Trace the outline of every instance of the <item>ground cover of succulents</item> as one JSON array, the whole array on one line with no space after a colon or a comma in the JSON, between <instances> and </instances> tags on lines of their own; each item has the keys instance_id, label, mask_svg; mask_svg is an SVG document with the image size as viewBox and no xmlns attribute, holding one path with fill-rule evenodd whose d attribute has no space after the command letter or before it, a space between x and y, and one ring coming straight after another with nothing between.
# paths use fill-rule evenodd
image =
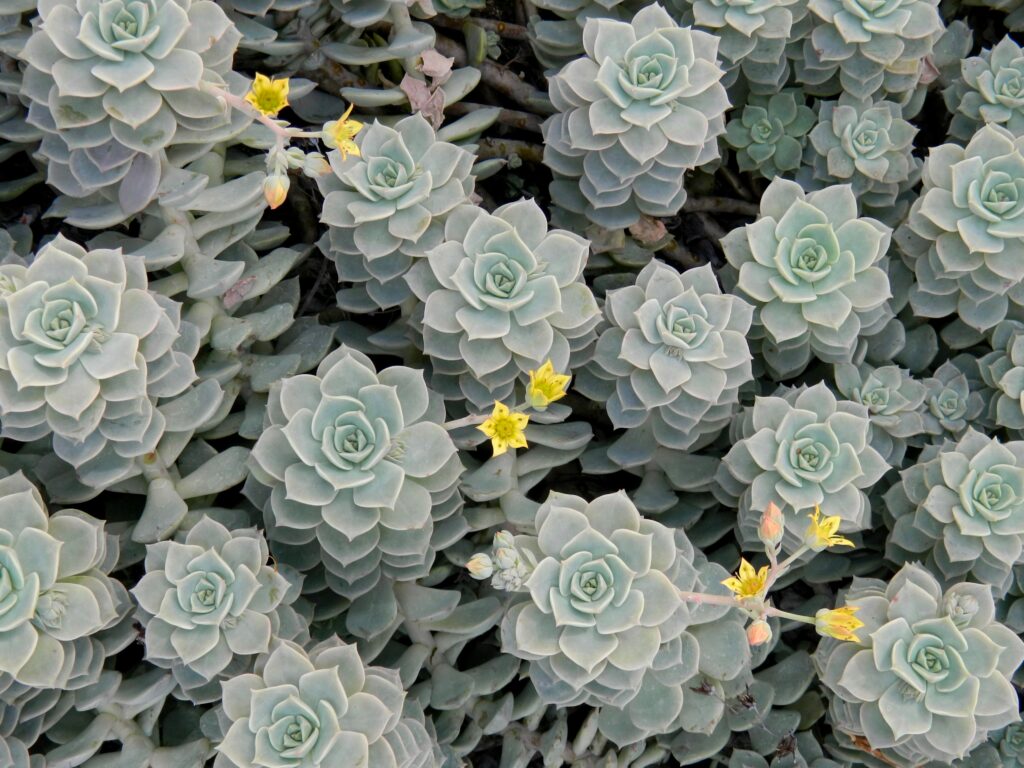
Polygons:
<instances>
[{"instance_id":1,"label":"ground cover of succulents","mask_svg":"<svg viewBox=\"0 0 1024 768\"><path fill-rule=\"evenodd\" d=\"M938 768L1024 768L1019 688L1024 676L1024 124L1024 0L0 0L0 768Z\"/></svg>"}]
</instances>

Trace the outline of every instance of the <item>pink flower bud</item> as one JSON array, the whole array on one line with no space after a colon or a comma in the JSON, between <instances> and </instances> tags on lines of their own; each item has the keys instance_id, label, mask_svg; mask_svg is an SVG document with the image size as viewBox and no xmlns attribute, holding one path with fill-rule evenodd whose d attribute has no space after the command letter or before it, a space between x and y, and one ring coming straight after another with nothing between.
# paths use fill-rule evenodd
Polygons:
<instances>
[{"instance_id":1,"label":"pink flower bud","mask_svg":"<svg viewBox=\"0 0 1024 768\"><path fill-rule=\"evenodd\" d=\"M765 620L756 620L747 627L746 631L748 642L750 646L757 646L769 642L772 638L772 631L770 626Z\"/></svg>"},{"instance_id":2,"label":"pink flower bud","mask_svg":"<svg viewBox=\"0 0 1024 768\"><path fill-rule=\"evenodd\" d=\"M287 175L281 174L274 174L267 177L263 183L263 190L266 201L271 209L275 209L284 203L287 196L290 185L290 181Z\"/></svg>"},{"instance_id":3,"label":"pink flower bud","mask_svg":"<svg viewBox=\"0 0 1024 768\"><path fill-rule=\"evenodd\" d=\"M770 502L768 506L761 516L758 532L759 539L767 547L777 548L782 539L784 530L784 517L782 511L774 502Z\"/></svg>"}]
</instances>

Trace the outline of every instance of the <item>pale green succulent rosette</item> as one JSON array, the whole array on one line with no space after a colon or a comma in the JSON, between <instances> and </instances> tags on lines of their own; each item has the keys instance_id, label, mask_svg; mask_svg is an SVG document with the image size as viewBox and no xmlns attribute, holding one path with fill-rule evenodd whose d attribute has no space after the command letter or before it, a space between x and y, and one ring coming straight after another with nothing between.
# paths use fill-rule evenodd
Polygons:
<instances>
[{"instance_id":1,"label":"pale green succulent rosette","mask_svg":"<svg viewBox=\"0 0 1024 768\"><path fill-rule=\"evenodd\" d=\"M63 0L40 7L40 20L20 55L28 65L22 85L22 95L29 100L28 122L45 132L40 154L47 160L48 182L67 196L97 203L112 203L121 215L111 209L100 226L108 226L144 208L156 194L167 158L163 150L173 144L212 144L238 132L247 121L233 118L223 101L203 90L206 85L227 88L232 60L240 35L223 11L211 0L82 0Z\"/></svg>"},{"instance_id":2,"label":"pale green succulent rosette","mask_svg":"<svg viewBox=\"0 0 1024 768\"><path fill-rule=\"evenodd\" d=\"M602 496L589 503L577 496L553 492L536 513L537 536L516 536L516 548L530 553L536 564L524 587L531 597L514 605L501 622L502 650L530 661L530 678L544 702L567 706L583 703L609 705L602 729L619 744L642 738L655 719L667 728L681 712L687 693L682 684L703 669L698 636L733 652L731 670L739 676L749 655L741 623L722 619L728 610L721 606L696 606L680 599L678 590L715 589L725 571L702 560L684 535L642 517L624 492Z\"/></svg>"},{"instance_id":3,"label":"pale green succulent rosette","mask_svg":"<svg viewBox=\"0 0 1024 768\"><path fill-rule=\"evenodd\" d=\"M87 250L59 236L40 250L28 267L12 263L0 267L0 411L3 417L3 435L26 442L52 435L53 450L60 459L73 466L80 482L97 490L140 472L136 459L155 449L168 423L156 400L184 394L196 378L192 359L200 341L194 327L180 320L180 304L149 291L143 259L110 249Z\"/></svg>"},{"instance_id":4,"label":"pale green succulent rosette","mask_svg":"<svg viewBox=\"0 0 1024 768\"><path fill-rule=\"evenodd\" d=\"M436 139L435 131L420 114L398 121L392 128L376 122L360 131L356 141L361 153L344 159L336 149L328 154L333 172L316 180L325 197L320 220L328 225L328 234L320 243L321 250L334 260L341 281L355 284L341 290L338 296L341 306L362 311L396 306L411 296L403 277L415 259L443 242L445 216L457 206L467 203L475 185L471 172L475 155L460 147Z\"/></svg>"},{"instance_id":5,"label":"pale green succulent rosette","mask_svg":"<svg viewBox=\"0 0 1024 768\"><path fill-rule=\"evenodd\" d=\"M984 332L1003 320L1012 303L1016 308L1024 305L1024 155L1020 152L1024 138L1017 139L1003 127L988 125L980 129L965 148L949 143L932 149L923 169L924 184L920 199L913 205L906 223L896 237L908 265L915 271L916 281L909 293L914 313L926 318L940 318L955 314L969 327Z\"/></svg>"},{"instance_id":6,"label":"pale green succulent rosette","mask_svg":"<svg viewBox=\"0 0 1024 768\"><path fill-rule=\"evenodd\" d=\"M949 580L968 576L991 587L996 595L1005 595L1011 584L1013 566L1024 559L1024 441L1002 443L969 428L956 444L950 442L926 448L916 464L901 473L901 481L886 493L887 511L893 523L885 554L896 562L904 562L923 556L928 565Z\"/></svg>"},{"instance_id":7,"label":"pale green succulent rosette","mask_svg":"<svg viewBox=\"0 0 1024 768\"><path fill-rule=\"evenodd\" d=\"M750 326L753 308L737 297L723 295L710 265L680 272L654 259L638 275L636 285L610 291L604 306L608 323L597 342L589 375L578 380L577 387L605 405L613 426L630 430L611 451L628 466L649 462L658 446L687 451L700 441L710 439L728 425L739 400L738 388L752 380L751 357L745 336Z\"/></svg>"},{"instance_id":8,"label":"pale green succulent rosette","mask_svg":"<svg viewBox=\"0 0 1024 768\"><path fill-rule=\"evenodd\" d=\"M102 521L73 509L49 516L37 489L20 473L0 480L0 671L11 676L15 682L38 688L63 688L77 667L76 654L94 655L96 651L88 641L90 636L116 625L131 607L127 593L120 584L106 575L117 559L116 541L107 538Z\"/></svg>"},{"instance_id":9,"label":"pale green succulent rosette","mask_svg":"<svg viewBox=\"0 0 1024 768\"><path fill-rule=\"evenodd\" d=\"M750 337L759 340L766 365L778 380L798 374L808 363L812 354L825 362L851 362L860 338L879 332L893 315L887 305L891 292L884 262L892 231L876 219L858 217L856 198L850 185L837 185L808 194L795 182L777 178L767 187L761 202L761 214L755 223L731 231L721 242L732 269L723 275L726 285L755 305L754 326Z\"/></svg>"},{"instance_id":10,"label":"pale green succulent rosette","mask_svg":"<svg viewBox=\"0 0 1024 768\"><path fill-rule=\"evenodd\" d=\"M807 32L809 21L807 3L799 0L670 0L669 7L682 6L682 11L677 16L682 24L698 26L716 36L719 41L719 55L726 70L722 83L731 88L742 73L741 84L748 85L752 93L768 97L779 92L789 78L791 68L785 54L787 45Z\"/></svg>"},{"instance_id":11,"label":"pale green succulent rosette","mask_svg":"<svg viewBox=\"0 0 1024 768\"><path fill-rule=\"evenodd\" d=\"M247 485L252 500L262 507L274 556L305 572L323 565L329 589L352 599L369 591L383 576L398 580L418 579L430 571L441 530L434 525L456 513L463 505L456 485L463 468L454 445L442 425L445 416L439 400L428 391L420 372L399 365L377 373L368 357L344 347L325 357L316 374L289 377L272 388L268 407L269 423L253 449L250 469L257 486Z\"/></svg>"},{"instance_id":12,"label":"pale green succulent rosette","mask_svg":"<svg viewBox=\"0 0 1024 768\"><path fill-rule=\"evenodd\" d=\"M979 358L978 363L983 382L994 390L995 394L990 402L989 415L997 425L1005 428L1019 438L1024 432L1024 366L1024 323L1014 320L1003 320L993 331L991 337L992 352Z\"/></svg>"},{"instance_id":13,"label":"pale green succulent rosette","mask_svg":"<svg viewBox=\"0 0 1024 768\"><path fill-rule=\"evenodd\" d=\"M972 388L971 380L961 366L977 372L978 368L977 359L970 355L961 355L951 361L947 361L937 368L933 377L923 380L929 392L925 401L925 426L930 435L947 435L957 438L985 411L985 400L979 392ZM980 377L978 383L981 387Z\"/></svg>"},{"instance_id":14,"label":"pale green succulent rosette","mask_svg":"<svg viewBox=\"0 0 1024 768\"><path fill-rule=\"evenodd\" d=\"M430 385L447 399L466 398L480 410L508 397L515 383L550 359L556 371L570 371L595 337L593 330L601 318L598 306L582 275L590 244L580 236L564 230L548 230L547 218L535 201L525 199L498 207L492 214L474 206L461 206L450 214L445 225L445 242L433 249L408 272L405 278L422 305L412 320L422 331L422 348L430 358Z\"/></svg>"},{"instance_id":15,"label":"pale green succulent rosette","mask_svg":"<svg viewBox=\"0 0 1024 768\"><path fill-rule=\"evenodd\" d=\"M840 532L858 532L871 526L871 506L866 493L890 468L876 449L869 444L870 420L866 405L839 399L822 383L811 387L791 390L779 396L756 398L754 406L746 409L734 425L734 444L723 459L716 477L716 493L725 502L739 509L739 533L743 545L758 547L757 528L761 513L772 502L786 510L786 534L781 545L789 552L801 544L808 516L817 504L826 515L840 517Z\"/></svg>"},{"instance_id":16,"label":"pale green succulent rosette","mask_svg":"<svg viewBox=\"0 0 1024 768\"><path fill-rule=\"evenodd\" d=\"M961 64L961 77L943 91L947 107L953 116L949 131L950 135L963 141L969 141L978 129L986 124L999 124L1015 136L1024 135L1024 51L1009 35L990 49L983 49L978 56L964 59Z\"/></svg>"},{"instance_id":17,"label":"pale green succulent rosette","mask_svg":"<svg viewBox=\"0 0 1024 768\"><path fill-rule=\"evenodd\" d=\"M741 171L754 171L768 179L794 171L800 167L808 132L814 124L815 118L813 110L803 104L803 93L790 89L768 97L752 95L740 115L730 120L726 127L725 141L736 150L737 162Z\"/></svg>"},{"instance_id":18,"label":"pale green succulent rosette","mask_svg":"<svg viewBox=\"0 0 1024 768\"><path fill-rule=\"evenodd\" d=\"M844 93L838 101L824 102L819 107L818 122L808 136L814 153L808 152L811 157L810 178L798 176L798 180L815 188L838 182L851 184L863 212L895 226L903 217L911 201L907 199L911 189L919 180L921 161L913 157L913 141L918 129L902 118L902 107L891 101L857 100Z\"/></svg>"},{"instance_id":19,"label":"pale green succulent rosette","mask_svg":"<svg viewBox=\"0 0 1024 768\"><path fill-rule=\"evenodd\" d=\"M154 665L171 670L186 696L194 702L215 701L221 695L218 681L250 669L254 655L268 652L272 638L281 637L282 623L277 610L287 596L294 601L297 591L277 569L267 564L269 552L265 539L253 529L230 530L209 517L203 517L181 541L166 541L146 546L146 573L131 591L140 605L139 618L145 630L146 658Z\"/></svg>"},{"instance_id":20,"label":"pale green succulent rosette","mask_svg":"<svg viewBox=\"0 0 1024 768\"><path fill-rule=\"evenodd\" d=\"M857 631L860 643L822 639L814 658L819 674L829 693L829 713L841 743L848 746L861 739L861 747L898 764L951 763L988 738L988 733L1019 720L1017 694L1009 679L1024 658L1024 641L997 620L990 589L974 583L955 584L944 592L935 577L917 564L904 566L888 583L872 579L856 579L845 595L845 604L859 609L856 615L865 625Z\"/></svg>"},{"instance_id":21,"label":"pale green succulent rosette","mask_svg":"<svg viewBox=\"0 0 1024 768\"><path fill-rule=\"evenodd\" d=\"M877 93L890 94L898 100L908 100L919 83L922 61L932 50L945 28L937 9L938 0L810 0L808 6L816 22L793 61L798 81L813 89L818 86L830 95L843 91L858 99L868 98ZM838 73L838 83L833 80Z\"/></svg>"},{"instance_id":22,"label":"pale green succulent rosette","mask_svg":"<svg viewBox=\"0 0 1024 768\"><path fill-rule=\"evenodd\" d=\"M623 227L635 223L641 215L670 216L678 212L686 198L683 173L718 157L717 137L724 132L724 112L730 104L720 81L724 73L717 63L717 39L710 34L680 27L660 5L653 4L639 11L629 23L603 19L588 19L582 36L587 55L572 61L549 80L551 100L558 112L542 125L545 141L544 162L556 175L550 191L562 206L604 227Z\"/></svg>"},{"instance_id":23,"label":"pale green succulent rosette","mask_svg":"<svg viewBox=\"0 0 1024 768\"><path fill-rule=\"evenodd\" d=\"M230 724L222 741L218 744L214 768L348 768L355 765L376 768L431 768L440 764L437 746L425 728L421 711L417 716L402 713L406 697L396 670L365 666L354 645L347 645L335 637L311 648L308 653L293 643L279 642L268 656L261 657L254 674L241 675L223 683L223 718Z\"/></svg>"},{"instance_id":24,"label":"pale green succulent rosette","mask_svg":"<svg viewBox=\"0 0 1024 768\"><path fill-rule=\"evenodd\" d=\"M866 365L839 364L834 367L834 378L838 390L851 401L861 403L867 407L872 428L870 442L888 464L895 467L902 465L909 442L915 445L925 430L924 403L929 391L925 384L914 379L907 371L896 366L871 367Z\"/></svg>"}]
</instances>

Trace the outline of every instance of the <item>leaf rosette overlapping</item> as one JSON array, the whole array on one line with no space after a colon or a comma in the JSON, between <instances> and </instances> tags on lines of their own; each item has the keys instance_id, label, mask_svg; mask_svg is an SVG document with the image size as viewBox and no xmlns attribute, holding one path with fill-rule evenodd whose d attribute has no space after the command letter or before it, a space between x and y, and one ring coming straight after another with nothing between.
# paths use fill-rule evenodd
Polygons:
<instances>
[{"instance_id":1,"label":"leaf rosette overlapping","mask_svg":"<svg viewBox=\"0 0 1024 768\"><path fill-rule=\"evenodd\" d=\"M1017 139L1003 127L988 124L979 130L965 148L949 143L931 149L923 170L923 188L897 238L909 266L915 271L916 283L910 288L910 301L915 313L926 318L944 317L955 314L970 327L983 332L995 326L1005 317L1010 306L1024 306L1024 179L1024 156L1021 151L1024 138Z\"/></svg>"},{"instance_id":2,"label":"leaf rosette overlapping","mask_svg":"<svg viewBox=\"0 0 1024 768\"><path fill-rule=\"evenodd\" d=\"M725 570L707 564L682 533L642 517L624 492L602 496L589 503L577 496L553 492L537 513L537 536L515 536L516 548L529 552L536 564L524 587L531 597L513 606L502 621L501 635L504 650L530 661L530 677L544 701L564 705L601 702L611 707L603 727L624 743L643 737L645 722L672 722L683 707L686 694L682 685L701 669L699 636L706 629L708 640L737 651L732 673L739 676L748 653L740 623L716 623L726 612L720 606L698 607L681 600L677 591L711 586Z\"/></svg>"},{"instance_id":3,"label":"leaf rosette overlapping","mask_svg":"<svg viewBox=\"0 0 1024 768\"><path fill-rule=\"evenodd\" d=\"M255 674L241 675L223 683L224 714L230 724L214 763L217 768L346 768L353 765L386 768L425 768L436 765L436 746L424 727L421 717L402 715L406 694L395 670L365 666L354 645L347 645L335 637L311 648L308 653L293 643L282 642L267 656L262 657Z\"/></svg>"},{"instance_id":4,"label":"leaf rosette overlapping","mask_svg":"<svg viewBox=\"0 0 1024 768\"><path fill-rule=\"evenodd\" d=\"M777 177L768 187L761 201L761 215L755 223L731 231L721 242L734 273L725 275L738 293L756 304L753 337L762 339L761 350L767 366L780 379L802 371L813 354L827 362L850 362L859 337L877 333L892 315L885 304L891 293L884 260L892 230L877 220L858 216L857 200L850 185L838 185L806 194L799 184Z\"/></svg>"},{"instance_id":5,"label":"leaf rosette overlapping","mask_svg":"<svg viewBox=\"0 0 1024 768\"><path fill-rule=\"evenodd\" d=\"M1019 720L1017 695L1009 679L1024 657L1024 642L996 619L992 595L986 587L967 582L954 585L944 592L935 577L918 565L907 565L887 583L873 579L856 579L845 595L845 604L856 607L865 627L858 630L860 644L823 639L815 655L816 664L830 695L830 715L840 735L847 739L861 737L874 752L904 765L932 761L949 764L986 739L988 732Z\"/></svg>"},{"instance_id":6,"label":"leaf rosette overlapping","mask_svg":"<svg viewBox=\"0 0 1024 768\"><path fill-rule=\"evenodd\" d=\"M48 181L66 195L84 200L94 194L118 204L123 217L142 209L156 194L166 160L161 151L173 143L210 144L239 130L222 100L202 89L207 86L226 88L234 51L241 36L219 6L209 0L84 0L80 3L64 0L40 7L40 22L20 55L28 64L21 91L30 102L28 121L46 133L40 152L48 160Z\"/></svg>"},{"instance_id":7,"label":"leaf rosette overlapping","mask_svg":"<svg viewBox=\"0 0 1024 768\"><path fill-rule=\"evenodd\" d=\"M269 552L265 539L253 529L230 530L207 516L190 529L183 541L160 542L147 547L146 572L132 591L141 608L139 615L145 629L147 659L158 666L170 669L193 700L219 698L219 684L210 692L191 691L236 671L239 665L229 666L233 660L268 652L272 638L281 636L281 623L276 610L292 589L287 579L267 563Z\"/></svg>"},{"instance_id":8,"label":"leaf rosette overlapping","mask_svg":"<svg viewBox=\"0 0 1024 768\"><path fill-rule=\"evenodd\" d=\"M609 326L602 333L595 348L594 363L587 369L601 384L595 384L595 399L603 400L613 424L618 428L635 428L646 425L653 434L641 439L653 450L656 444L685 451L705 436L715 434L727 425L738 402L738 388L752 379L751 358L745 337L751 321L752 308L740 298L722 294L710 265L679 273L658 260L652 260L638 275L636 285L609 292L604 308Z\"/></svg>"},{"instance_id":9,"label":"leaf rosette overlapping","mask_svg":"<svg viewBox=\"0 0 1024 768\"><path fill-rule=\"evenodd\" d=\"M946 441L940 446L926 448L916 464L901 473L901 481L886 493L887 508L894 521L886 553L897 563L921 557L947 579L969 577L991 586L997 595L1004 595L1011 585L1012 567L1024 557L1024 441L1002 443L969 428L956 444Z\"/></svg>"},{"instance_id":10,"label":"leaf rosette overlapping","mask_svg":"<svg viewBox=\"0 0 1024 768\"><path fill-rule=\"evenodd\" d=\"M471 173L474 156L465 149L436 139L436 133L424 117L418 114L398 121L392 128L376 121L361 131L355 140L361 154L344 157L336 149L328 154L333 173L318 177L318 185L325 196L321 219L329 228L320 248L334 260L341 280L362 285L364 293L379 307L396 306L411 295L402 277L416 259L443 242L445 215L469 199L474 183ZM357 300L356 289L343 289L338 298L346 305Z\"/></svg>"},{"instance_id":11,"label":"leaf rosette overlapping","mask_svg":"<svg viewBox=\"0 0 1024 768\"><path fill-rule=\"evenodd\" d=\"M249 486L251 497L262 506L274 555L305 572L322 564L331 589L350 598L366 593L384 576L401 580L417 578L429 571L433 561L435 524L462 508L456 484L463 468L455 447L443 426L441 403L428 390L420 372L399 365L377 372L367 357L343 346L323 360L316 373L289 377L272 388L268 410L269 423L252 451L251 473L261 488Z\"/></svg>"},{"instance_id":12,"label":"leaf rosette overlapping","mask_svg":"<svg viewBox=\"0 0 1024 768\"><path fill-rule=\"evenodd\" d=\"M67 683L78 652L92 654L97 652L80 641L114 625L127 613L131 602L120 583L106 575L117 559L116 543L105 534L103 522L76 510L65 510L50 517L37 489L20 473L0 480L0 671L9 675L18 683L39 688L60 688Z\"/></svg>"},{"instance_id":13,"label":"leaf rosette overlapping","mask_svg":"<svg viewBox=\"0 0 1024 768\"><path fill-rule=\"evenodd\" d=\"M757 398L753 407L747 408L734 425L734 444L722 460L716 480L724 499L739 507L740 533L744 543L757 542L757 527L761 512L771 503L788 505L784 546L789 550L799 545L807 525L807 516L817 505L841 518L840 532L862 531L871 525L871 505L865 492L890 468L877 450L869 444L870 422L867 406L859 403L838 399L823 383L812 387L791 390L781 395Z\"/></svg>"},{"instance_id":14,"label":"leaf rosette overlapping","mask_svg":"<svg viewBox=\"0 0 1024 768\"><path fill-rule=\"evenodd\" d=\"M155 400L180 395L195 381L192 344L199 345L193 326L180 320L180 304L149 291L143 259L105 248L88 251L60 236L41 249L28 267L17 264L0 265L0 412L3 416L3 434L26 442L51 435L54 453L75 468L80 482L98 489L139 472L135 459L154 450L167 423Z\"/></svg>"},{"instance_id":15,"label":"leaf rosette overlapping","mask_svg":"<svg viewBox=\"0 0 1024 768\"><path fill-rule=\"evenodd\" d=\"M543 124L545 142L544 160L556 176L550 189L561 205L605 227L624 227L637 221L641 215L673 216L686 200L683 173L718 157L717 137L724 132L724 111L730 106L721 80L723 72L717 63L718 40L710 34L679 26L660 5L653 4L639 11L629 23L597 18L587 20L582 37L587 56L575 59L549 80L552 103L559 112Z\"/></svg>"},{"instance_id":16,"label":"leaf rosette overlapping","mask_svg":"<svg viewBox=\"0 0 1024 768\"><path fill-rule=\"evenodd\" d=\"M473 206L460 206L447 217L444 243L428 252L409 272L406 279L424 307L413 319L422 326L422 348L432 361L431 385L446 398L465 397L480 409L508 397L515 382L550 359L556 371L569 370L574 359L592 342L600 315L596 300L581 277L588 253L588 241L566 230L550 230L542 210L533 200L522 200L501 206L490 213Z\"/></svg>"}]
</instances>

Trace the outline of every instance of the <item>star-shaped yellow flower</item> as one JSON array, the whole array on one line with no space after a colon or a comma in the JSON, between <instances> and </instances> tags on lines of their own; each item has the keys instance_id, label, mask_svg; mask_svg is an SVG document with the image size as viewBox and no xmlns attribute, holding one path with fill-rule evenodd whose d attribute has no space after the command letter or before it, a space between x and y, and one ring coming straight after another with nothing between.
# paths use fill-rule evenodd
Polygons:
<instances>
[{"instance_id":1,"label":"star-shaped yellow flower","mask_svg":"<svg viewBox=\"0 0 1024 768\"><path fill-rule=\"evenodd\" d=\"M325 145L339 150L344 161L349 153L357 157L361 156L360 150L353 138L362 130L363 124L356 120L348 119L354 107L351 103L338 120L325 123L322 133L322 139Z\"/></svg>"},{"instance_id":2,"label":"star-shaped yellow flower","mask_svg":"<svg viewBox=\"0 0 1024 768\"><path fill-rule=\"evenodd\" d=\"M815 613L815 626L819 634L844 641L860 642L856 634L856 630L864 626L864 623L853 616L860 608L856 606L846 606L835 609L821 609Z\"/></svg>"},{"instance_id":3,"label":"star-shaped yellow flower","mask_svg":"<svg viewBox=\"0 0 1024 768\"><path fill-rule=\"evenodd\" d=\"M542 410L552 403L560 399L566 395L568 385L571 379L570 375L557 374L550 359L537 370L529 372L530 379L527 389L527 400L532 407L538 410Z\"/></svg>"},{"instance_id":4,"label":"star-shaped yellow flower","mask_svg":"<svg viewBox=\"0 0 1024 768\"><path fill-rule=\"evenodd\" d=\"M491 416L481 424L477 428L490 438L494 456L502 455L510 448L527 448L527 442L523 431L529 422L529 415L511 412L509 408L496 400Z\"/></svg>"},{"instance_id":5,"label":"star-shaped yellow flower","mask_svg":"<svg viewBox=\"0 0 1024 768\"><path fill-rule=\"evenodd\" d=\"M726 579L720 582L741 599L760 598L764 596L768 577L769 567L765 566L756 571L746 559L742 558L737 575Z\"/></svg>"},{"instance_id":6,"label":"star-shaped yellow flower","mask_svg":"<svg viewBox=\"0 0 1024 768\"><path fill-rule=\"evenodd\" d=\"M288 106L289 79L270 79L265 75L257 73L251 88L245 97L246 101L262 114L271 117L275 117L283 109Z\"/></svg>"},{"instance_id":7,"label":"star-shaped yellow flower","mask_svg":"<svg viewBox=\"0 0 1024 768\"><path fill-rule=\"evenodd\" d=\"M842 520L837 516L821 517L820 509L816 504L814 513L809 516L811 521L805 533L804 540L805 544L815 551L821 551L830 547L840 545L854 547L854 543L842 536L835 535Z\"/></svg>"}]
</instances>

